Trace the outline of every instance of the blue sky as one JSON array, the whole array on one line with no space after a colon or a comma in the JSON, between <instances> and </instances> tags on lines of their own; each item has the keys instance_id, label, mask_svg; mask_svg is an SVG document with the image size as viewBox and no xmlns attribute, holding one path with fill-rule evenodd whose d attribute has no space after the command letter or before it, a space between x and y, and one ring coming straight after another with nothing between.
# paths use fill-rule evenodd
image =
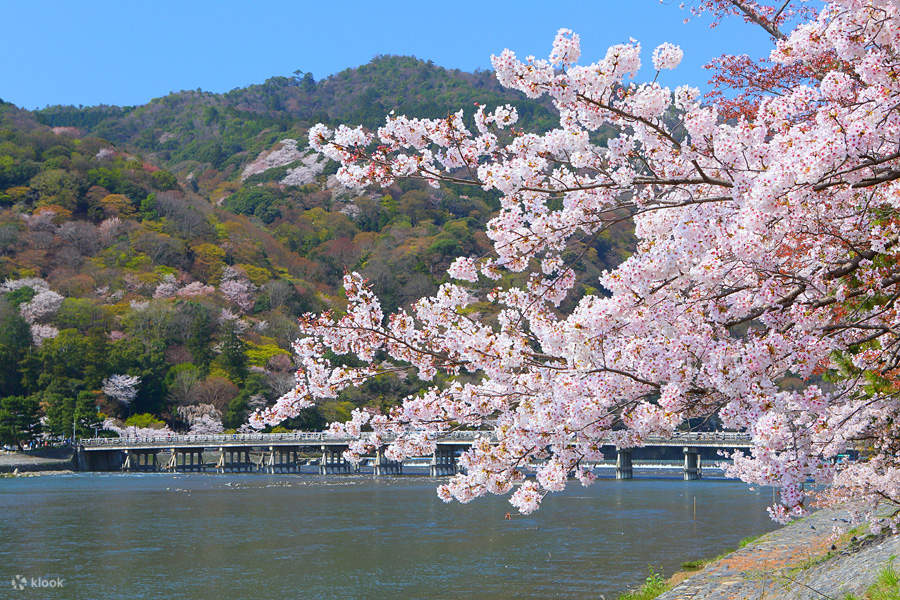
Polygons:
<instances>
[{"instance_id":1,"label":"blue sky","mask_svg":"<svg viewBox=\"0 0 900 600\"><path fill-rule=\"evenodd\" d=\"M686 52L682 67L663 78L664 83L702 85L708 78L701 65L723 52L765 55L770 43L763 31L732 19L710 31L708 17L681 23L688 14L671 0L582 0L494 2L486 0L358 2L235 0L76 1L0 0L5 28L0 40L0 98L28 109L53 104L139 104L176 90L193 89L221 92L299 70L311 72L317 80L341 70L362 64L379 54L411 54L443 66L470 70L490 67L489 56L507 47L521 55L547 56L557 28L574 28L582 37L582 63L604 56L607 46L634 37L643 43L646 65L653 47L666 40L680 44Z\"/></svg>"}]
</instances>

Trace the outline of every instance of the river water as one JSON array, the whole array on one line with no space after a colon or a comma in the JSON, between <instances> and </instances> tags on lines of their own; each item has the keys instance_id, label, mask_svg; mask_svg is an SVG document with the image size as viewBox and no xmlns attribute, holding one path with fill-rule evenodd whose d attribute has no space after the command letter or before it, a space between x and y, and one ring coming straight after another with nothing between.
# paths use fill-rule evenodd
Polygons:
<instances>
[{"instance_id":1,"label":"river water","mask_svg":"<svg viewBox=\"0 0 900 600\"><path fill-rule=\"evenodd\" d=\"M610 598L644 580L649 564L669 574L684 561L714 555L737 544L740 538L773 529L763 507L771 500L771 489L751 489L744 483L721 480L683 481L672 478L645 478L623 481L604 479L585 489L574 481L565 492L547 497L540 512L504 519L511 507L503 497L482 498L467 505L441 503L433 491L439 480L423 477L374 478L370 476L127 474L86 474L0 479L0 598L188 598L221 600L264 598ZM62 588L32 588L43 577L45 586L60 577ZM25 586L24 590L13 589L13 578Z\"/></svg>"}]
</instances>

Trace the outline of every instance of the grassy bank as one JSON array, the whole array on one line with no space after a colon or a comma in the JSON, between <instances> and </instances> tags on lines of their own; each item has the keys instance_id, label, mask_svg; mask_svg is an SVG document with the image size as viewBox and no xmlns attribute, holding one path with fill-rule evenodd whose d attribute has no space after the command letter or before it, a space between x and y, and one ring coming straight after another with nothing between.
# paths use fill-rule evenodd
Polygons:
<instances>
[{"instance_id":1,"label":"grassy bank","mask_svg":"<svg viewBox=\"0 0 900 600\"><path fill-rule=\"evenodd\" d=\"M618 600L651 600L674 587L695 573L701 570L707 565L718 561L739 548L743 548L757 540L763 534L744 538L739 542L738 547L729 549L712 558L687 561L681 564L681 569L668 578L651 568L648 576L640 587L619 596Z\"/></svg>"},{"instance_id":2,"label":"grassy bank","mask_svg":"<svg viewBox=\"0 0 900 600\"><path fill-rule=\"evenodd\" d=\"M844 600L900 600L900 576L894 566L894 562L892 559L879 573L875 582L868 589L862 598L852 595L846 596Z\"/></svg>"}]
</instances>

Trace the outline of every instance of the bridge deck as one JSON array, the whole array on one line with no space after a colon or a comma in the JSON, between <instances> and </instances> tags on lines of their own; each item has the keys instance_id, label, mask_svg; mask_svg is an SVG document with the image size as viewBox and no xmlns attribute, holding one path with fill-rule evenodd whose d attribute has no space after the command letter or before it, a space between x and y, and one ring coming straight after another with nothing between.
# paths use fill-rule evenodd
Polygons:
<instances>
[{"instance_id":1,"label":"bridge deck","mask_svg":"<svg viewBox=\"0 0 900 600\"><path fill-rule=\"evenodd\" d=\"M328 446L347 446L354 438L322 432L295 432L291 433L272 433L201 435L168 435L126 438L87 438L79 441L85 451L185 448L205 448L303 446L313 447ZM645 439L643 445L662 447L687 446L701 448L751 448L750 434L731 432L692 432L678 434L672 437L653 437ZM439 445L471 445L475 440L486 436L493 440L492 432L458 431L447 434L435 442ZM392 441L387 437L386 442Z\"/></svg>"}]
</instances>

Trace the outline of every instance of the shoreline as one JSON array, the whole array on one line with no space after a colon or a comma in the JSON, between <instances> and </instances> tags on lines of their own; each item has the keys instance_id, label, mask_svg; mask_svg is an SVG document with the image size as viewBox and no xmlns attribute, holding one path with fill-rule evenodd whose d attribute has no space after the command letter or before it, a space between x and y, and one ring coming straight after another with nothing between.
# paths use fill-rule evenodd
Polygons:
<instances>
[{"instance_id":1,"label":"shoreline","mask_svg":"<svg viewBox=\"0 0 900 600\"><path fill-rule=\"evenodd\" d=\"M757 537L742 540L739 548L710 559L691 560L682 563L682 569L667 578L657 575L648 579L643 588L621 595L619 600L729 600L733 598L765 598L769 600L798 600L847 597L864 598L867 590L875 583L881 571L892 565L893 558L900 556L900 534L883 533L871 534L865 524L850 529L835 539L831 528L848 526L847 510L842 508L819 510L799 520Z\"/></svg>"},{"instance_id":2,"label":"shoreline","mask_svg":"<svg viewBox=\"0 0 900 600\"><path fill-rule=\"evenodd\" d=\"M75 472L74 457L74 452L71 448L63 447L56 448L44 448L36 450L23 452L15 451L0 451L0 476L32 476L27 474L41 473L46 474L59 474Z\"/></svg>"},{"instance_id":3,"label":"shoreline","mask_svg":"<svg viewBox=\"0 0 900 600\"><path fill-rule=\"evenodd\" d=\"M38 477L43 476L66 475L76 474L78 471L70 470L55 470L48 469L44 470L24 471L15 470L11 472L0 472L0 479L5 478Z\"/></svg>"}]
</instances>

